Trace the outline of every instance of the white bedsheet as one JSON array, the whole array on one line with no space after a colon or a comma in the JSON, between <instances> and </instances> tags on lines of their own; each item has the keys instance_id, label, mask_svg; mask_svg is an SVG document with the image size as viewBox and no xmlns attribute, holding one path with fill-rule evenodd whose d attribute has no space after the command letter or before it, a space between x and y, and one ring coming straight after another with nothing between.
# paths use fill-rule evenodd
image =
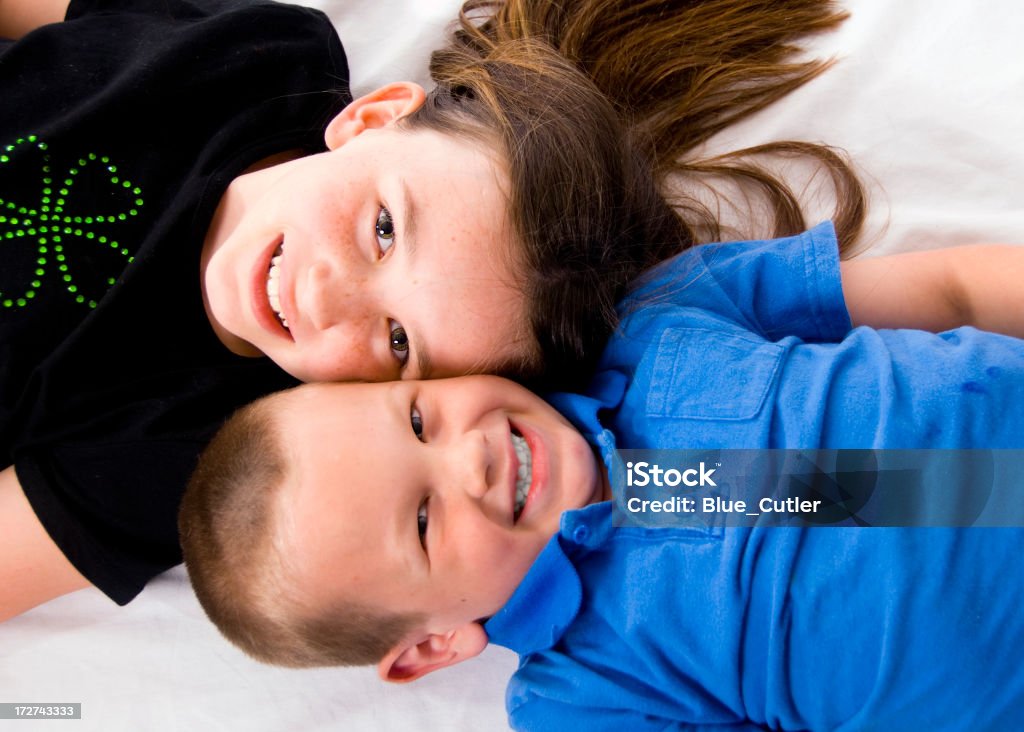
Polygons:
<instances>
[{"instance_id":1,"label":"white bedsheet","mask_svg":"<svg viewBox=\"0 0 1024 732\"><path fill-rule=\"evenodd\" d=\"M983 0L971 3L948 0L849 0L853 16L838 33L820 39L819 50L840 55L840 63L820 79L715 142L722 150L779 138L811 139L845 147L873 180L872 254L983 241L1024 242L1024 145L1019 138L1024 125L1024 15L1012 0ZM512 653L490 648L482 659L401 687L382 684L371 670L289 671L260 666L229 646L205 620L179 567L156 579L134 603L120 610L96 591L79 591L0 626L0 702L83 703L82 721L0 721L0 730L150 730L159 732L204 730L489 730L504 728L503 685L516 664ZM334 18L350 55L356 94L398 77L424 80L426 56L459 3L452 0L310 0Z\"/></svg>"}]
</instances>

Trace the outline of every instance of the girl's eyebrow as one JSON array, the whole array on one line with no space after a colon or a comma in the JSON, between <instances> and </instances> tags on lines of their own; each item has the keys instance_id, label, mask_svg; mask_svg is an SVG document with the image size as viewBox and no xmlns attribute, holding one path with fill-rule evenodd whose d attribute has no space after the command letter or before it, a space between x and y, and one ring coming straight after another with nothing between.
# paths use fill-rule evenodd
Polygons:
<instances>
[{"instance_id":1,"label":"girl's eyebrow","mask_svg":"<svg viewBox=\"0 0 1024 732\"><path fill-rule=\"evenodd\" d=\"M401 197L402 222L401 237L402 246L406 247L406 256L414 263L418 253L416 233L416 228L418 207L407 182L403 179L399 179L399 186ZM417 379L427 379L432 378L432 365L429 353L422 340L415 337L409 336L418 366Z\"/></svg>"},{"instance_id":2,"label":"girl's eyebrow","mask_svg":"<svg viewBox=\"0 0 1024 732\"><path fill-rule=\"evenodd\" d=\"M414 256L416 253L416 227L418 207L405 180L401 179L400 184L402 211L402 231L403 245L407 247L409 256Z\"/></svg>"}]
</instances>

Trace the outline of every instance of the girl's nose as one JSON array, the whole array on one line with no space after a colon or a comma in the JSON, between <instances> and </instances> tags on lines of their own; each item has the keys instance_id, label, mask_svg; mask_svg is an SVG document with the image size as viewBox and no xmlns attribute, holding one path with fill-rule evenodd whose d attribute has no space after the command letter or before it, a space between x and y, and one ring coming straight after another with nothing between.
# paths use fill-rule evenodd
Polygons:
<instances>
[{"instance_id":1,"label":"girl's nose","mask_svg":"<svg viewBox=\"0 0 1024 732\"><path fill-rule=\"evenodd\" d=\"M345 321L352 322L365 320L367 313L367 282L362 278L347 276L336 267L327 262L317 262L308 269L306 280L307 295L305 306L307 316L314 329L321 331L330 329Z\"/></svg>"}]
</instances>

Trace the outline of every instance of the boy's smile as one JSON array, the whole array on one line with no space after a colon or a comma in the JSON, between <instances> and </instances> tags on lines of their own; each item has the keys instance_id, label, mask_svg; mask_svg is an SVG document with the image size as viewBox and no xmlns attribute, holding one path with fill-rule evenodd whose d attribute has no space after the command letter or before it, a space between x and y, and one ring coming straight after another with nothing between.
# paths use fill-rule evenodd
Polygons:
<instances>
[{"instance_id":1,"label":"boy's smile","mask_svg":"<svg viewBox=\"0 0 1024 732\"><path fill-rule=\"evenodd\" d=\"M505 603L543 547L557 531L562 512L608 498L605 476L585 439L544 401L514 383L496 377L478 376L447 380L377 384L309 385L283 395L275 408L275 428L282 443L288 469L278 511L281 544L302 601L321 610L346 600L393 612L425 613L428 633L487 618Z\"/></svg>"}]
</instances>

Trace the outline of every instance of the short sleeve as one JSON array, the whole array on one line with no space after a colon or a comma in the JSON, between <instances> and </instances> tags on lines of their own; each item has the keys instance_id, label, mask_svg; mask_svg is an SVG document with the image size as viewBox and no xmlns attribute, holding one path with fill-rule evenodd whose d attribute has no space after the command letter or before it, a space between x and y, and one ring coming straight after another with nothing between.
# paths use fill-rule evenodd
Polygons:
<instances>
[{"instance_id":1,"label":"short sleeve","mask_svg":"<svg viewBox=\"0 0 1024 732\"><path fill-rule=\"evenodd\" d=\"M626 309L631 311L654 304L668 304L694 309L774 341L790 335L811 342L840 341L852 327L842 291L837 239L831 222L825 222L796 236L777 239L701 245L655 268L627 302Z\"/></svg>"}]
</instances>

